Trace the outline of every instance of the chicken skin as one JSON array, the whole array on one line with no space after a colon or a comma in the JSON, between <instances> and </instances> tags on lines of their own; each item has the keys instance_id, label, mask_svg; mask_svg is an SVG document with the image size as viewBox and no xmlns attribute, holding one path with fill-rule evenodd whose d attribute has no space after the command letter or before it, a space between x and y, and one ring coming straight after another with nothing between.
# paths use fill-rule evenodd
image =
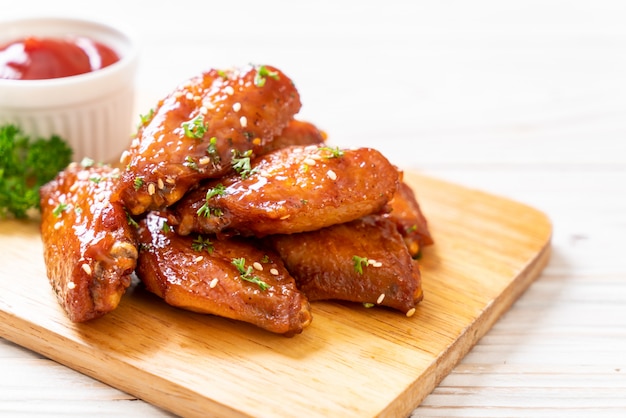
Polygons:
<instances>
[{"instance_id":1,"label":"chicken skin","mask_svg":"<svg viewBox=\"0 0 626 418\"><path fill-rule=\"evenodd\" d=\"M398 230L404 239L410 254L413 258L417 258L423 248L428 245L432 245L434 242L429 230L426 218L423 214L413 191L407 183L401 182L396 193L390 203L391 211L385 215L397 225Z\"/></svg>"},{"instance_id":2,"label":"chicken skin","mask_svg":"<svg viewBox=\"0 0 626 418\"><path fill-rule=\"evenodd\" d=\"M342 150L316 146L293 146L274 151L255 160L246 173L235 173L207 184L191 192L172 209L171 222L178 225L177 231L184 235L193 231L201 233L217 233L228 232L261 237L271 234L288 234L314 230L335 224L347 222L370 214L382 211L397 189L399 178L397 169L378 151L368 148Z\"/></svg>"},{"instance_id":3,"label":"chicken skin","mask_svg":"<svg viewBox=\"0 0 626 418\"><path fill-rule=\"evenodd\" d=\"M333 299L364 303L368 306L381 305L401 311L408 316L414 315L416 305L422 300L421 276L417 262L411 258L402 238L393 222L379 215L373 215L350 222L314 231L296 234L270 236L266 238L279 254L288 270L296 280L299 289L305 293L310 301Z\"/></svg>"},{"instance_id":4,"label":"chicken skin","mask_svg":"<svg viewBox=\"0 0 626 418\"><path fill-rule=\"evenodd\" d=\"M181 198L187 190L203 179L220 177L232 170L232 159L258 156L282 130L299 110L301 105L298 93L291 80L276 68L266 66L252 67L225 71L211 70L188 81L158 103L156 108L145 119L130 147L120 158L120 162L127 167L111 200L123 202L131 214L138 215L147 211L161 209L172 204Z\"/></svg>"},{"instance_id":5,"label":"chicken skin","mask_svg":"<svg viewBox=\"0 0 626 418\"><path fill-rule=\"evenodd\" d=\"M251 241L237 238L218 240L208 236L180 236L167 226L166 219L155 212L151 212L139 222L138 235L141 249L136 273L149 291L164 299L169 305L200 313L212 314L253 324L270 332L292 336L301 332L311 321L310 306L304 294L300 292L278 256L271 250L264 250Z\"/></svg>"},{"instance_id":6,"label":"chicken skin","mask_svg":"<svg viewBox=\"0 0 626 418\"><path fill-rule=\"evenodd\" d=\"M116 308L131 282L131 275L135 267L138 254L132 228L128 223L126 211L120 203L113 203L109 201L112 188L119 175L119 170L99 165L88 166L72 163L54 179L41 188L40 193L42 214L41 229L47 275L60 303L72 321L81 322L100 317Z\"/></svg>"},{"instance_id":7,"label":"chicken skin","mask_svg":"<svg viewBox=\"0 0 626 418\"><path fill-rule=\"evenodd\" d=\"M268 144L265 150L265 153L278 149L296 145L317 145L322 146L326 139L325 133L318 129L314 124L307 122L294 119L284 128L282 132L271 141Z\"/></svg>"}]
</instances>

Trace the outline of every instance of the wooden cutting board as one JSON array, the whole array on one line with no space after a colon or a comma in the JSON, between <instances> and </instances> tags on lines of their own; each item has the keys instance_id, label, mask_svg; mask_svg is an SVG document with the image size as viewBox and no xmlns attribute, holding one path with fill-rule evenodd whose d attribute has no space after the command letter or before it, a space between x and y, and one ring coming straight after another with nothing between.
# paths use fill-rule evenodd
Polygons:
<instances>
[{"instance_id":1,"label":"wooden cutting board","mask_svg":"<svg viewBox=\"0 0 626 418\"><path fill-rule=\"evenodd\" d=\"M548 261L552 226L543 213L519 203L416 174L406 173L406 181L415 188L437 244L425 250L421 265L425 298L412 318L390 310L338 303L312 303L313 324L294 339L277 336L235 321L181 311L168 306L138 286L132 288L115 312L84 325L70 323L57 303L46 277L37 222L0 221L0 335L79 371L175 413L186 416L289 416L326 417L407 416L432 390L534 280Z\"/></svg>"}]
</instances>

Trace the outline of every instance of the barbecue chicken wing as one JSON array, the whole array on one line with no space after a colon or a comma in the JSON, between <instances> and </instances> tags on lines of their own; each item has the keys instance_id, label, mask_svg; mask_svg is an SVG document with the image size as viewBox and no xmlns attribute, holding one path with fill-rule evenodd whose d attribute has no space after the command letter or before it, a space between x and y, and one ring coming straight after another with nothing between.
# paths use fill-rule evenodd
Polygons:
<instances>
[{"instance_id":1,"label":"barbecue chicken wing","mask_svg":"<svg viewBox=\"0 0 626 418\"><path fill-rule=\"evenodd\" d=\"M126 166L118 188L112 198L116 201L120 199L134 216L149 210L161 209L179 200L190 187L194 186L202 179L220 177L230 171L234 157L248 157L260 154L283 129L299 110L301 105L298 93L291 80L283 73L272 67L261 66L229 71L212 70L190 80L161 101L153 112L146 117L130 147L121 157L120 162Z\"/></svg>"},{"instance_id":2,"label":"barbecue chicken wing","mask_svg":"<svg viewBox=\"0 0 626 418\"><path fill-rule=\"evenodd\" d=\"M415 312L415 308L422 298L421 278L417 262L412 259L394 223L381 216L373 215L350 222L314 231L296 234L268 236L267 239L280 255L289 271L296 280L299 289L305 293L310 301L333 299L385 306L399 310L410 316Z\"/></svg>"},{"instance_id":3,"label":"barbecue chicken wing","mask_svg":"<svg viewBox=\"0 0 626 418\"><path fill-rule=\"evenodd\" d=\"M412 189L406 183L401 182L396 193L390 203L391 211L384 215L397 224L398 230L403 237L410 253L412 257L417 258L423 247L434 243L428 227L427 221L422 212L419 204Z\"/></svg>"},{"instance_id":4,"label":"barbecue chicken wing","mask_svg":"<svg viewBox=\"0 0 626 418\"><path fill-rule=\"evenodd\" d=\"M305 295L300 292L278 256L271 249L263 250L252 242L236 238L224 240L216 240L203 235L181 236L164 225L166 219L152 211L140 224L138 235L141 247L137 269L137 274L148 290L162 298L170 305L201 313L213 314L250 323L269 331L290 336L301 332L311 321L310 307Z\"/></svg>"},{"instance_id":5,"label":"barbecue chicken wing","mask_svg":"<svg viewBox=\"0 0 626 418\"><path fill-rule=\"evenodd\" d=\"M120 171L107 166L86 167L73 163L53 180L40 189L42 214L41 230L47 274L59 301L72 321L81 322L102 316L116 308L131 281L131 275L136 265L137 253L133 232L127 221L127 215L122 204L109 202L112 187Z\"/></svg>"},{"instance_id":6,"label":"barbecue chicken wing","mask_svg":"<svg viewBox=\"0 0 626 418\"><path fill-rule=\"evenodd\" d=\"M343 150L314 146L293 146L274 151L255 160L246 173L234 173L226 177L209 183L189 193L172 210L172 222L178 224L178 233L187 234L193 231L203 233L219 233L227 231L260 237L271 234L284 234L315 230L324 227L353 220L383 210L397 189L399 172L380 152L369 148Z\"/></svg>"},{"instance_id":7,"label":"barbecue chicken wing","mask_svg":"<svg viewBox=\"0 0 626 418\"><path fill-rule=\"evenodd\" d=\"M296 145L317 145L322 146L326 139L325 133L318 129L314 124L307 122L294 119L290 121L288 125L284 128L282 132L267 144L264 154L278 149Z\"/></svg>"}]
</instances>

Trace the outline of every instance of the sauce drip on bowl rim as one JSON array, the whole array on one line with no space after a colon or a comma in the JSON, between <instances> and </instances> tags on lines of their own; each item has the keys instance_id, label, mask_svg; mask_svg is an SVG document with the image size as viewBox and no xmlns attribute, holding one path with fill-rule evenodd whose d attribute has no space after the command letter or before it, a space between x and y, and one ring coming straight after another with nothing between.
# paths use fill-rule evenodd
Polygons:
<instances>
[{"instance_id":1,"label":"sauce drip on bowl rim","mask_svg":"<svg viewBox=\"0 0 626 418\"><path fill-rule=\"evenodd\" d=\"M76 37L55 38L49 37L26 37L9 42L0 46L0 79L31 80L37 80L59 78L83 74L104 68L120 60L119 55L110 47L87 37Z\"/></svg>"}]
</instances>

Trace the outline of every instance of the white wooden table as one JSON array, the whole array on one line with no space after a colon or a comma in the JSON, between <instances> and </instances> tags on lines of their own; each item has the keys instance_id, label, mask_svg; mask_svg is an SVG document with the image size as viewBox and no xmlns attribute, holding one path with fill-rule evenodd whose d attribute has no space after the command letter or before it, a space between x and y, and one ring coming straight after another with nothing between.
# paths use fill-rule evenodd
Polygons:
<instances>
[{"instance_id":1,"label":"white wooden table","mask_svg":"<svg viewBox=\"0 0 626 418\"><path fill-rule=\"evenodd\" d=\"M536 1L342 2L217 1L135 2L112 0L104 2L21 0L0 13L46 12L100 18L132 27L143 42L137 111L144 110L177 83L206 68L267 62L280 68L294 79L304 101L301 117L317 123L336 144L375 146L400 166L518 200L545 211L554 222L553 256L539 279L413 413L413 417L458 416L469 417L626 416L626 134L626 3L619 1ZM165 412L0 338L0 416L169 416Z\"/></svg>"}]
</instances>

